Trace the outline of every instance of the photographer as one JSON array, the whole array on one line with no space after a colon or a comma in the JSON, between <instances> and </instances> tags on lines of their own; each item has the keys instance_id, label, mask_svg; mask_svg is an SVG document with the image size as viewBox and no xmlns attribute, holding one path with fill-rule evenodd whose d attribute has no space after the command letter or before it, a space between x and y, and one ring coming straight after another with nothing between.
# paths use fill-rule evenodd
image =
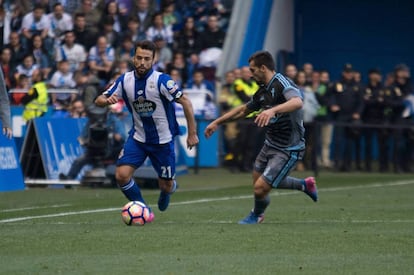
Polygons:
<instances>
[{"instance_id":1,"label":"photographer","mask_svg":"<svg viewBox=\"0 0 414 275\"><path fill-rule=\"evenodd\" d=\"M108 108L102 108L92 104L87 110L88 121L85 126L78 140L85 149L84 154L80 156L73 162L67 175L63 174L64 173L59 174L59 179L63 180L68 179L76 179L79 173L85 165L89 164L93 165L98 163L101 161L111 160L115 161L117 158L121 150L126 138L126 133L124 125L118 117L112 110L108 112Z\"/></svg>"}]
</instances>

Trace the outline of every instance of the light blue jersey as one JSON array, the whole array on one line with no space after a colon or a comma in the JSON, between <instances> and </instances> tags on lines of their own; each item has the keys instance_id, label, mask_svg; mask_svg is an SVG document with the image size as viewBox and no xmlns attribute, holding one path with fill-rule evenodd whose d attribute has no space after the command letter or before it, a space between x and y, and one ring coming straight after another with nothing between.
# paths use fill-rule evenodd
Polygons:
<instances>
[{"instance_id":1,"label":"light blue jersey","mask_svg":"<svg viewBox=\"0 0 414 275\"><path fill-rule=\"evenodd\" d=\"M146 76L141 78L136 76L135 71L126 72L119 77L103 94L108 97L115 94L124 100L128 109L132 115L133 121L133 125L130 134L136 141L148 144L165 144L171 142L175 136L179 134L179 129L175 114L174 101L180 98L183 94L179 87L169 75L151 69Z\"/></svg>"}]
</instances>

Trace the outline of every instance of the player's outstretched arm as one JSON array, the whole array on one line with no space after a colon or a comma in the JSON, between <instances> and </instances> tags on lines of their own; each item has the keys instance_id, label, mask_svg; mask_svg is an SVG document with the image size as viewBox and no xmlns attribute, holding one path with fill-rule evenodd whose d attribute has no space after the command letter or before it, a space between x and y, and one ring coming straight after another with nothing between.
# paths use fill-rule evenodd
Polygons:
<instances>
[{"instance_id":1,"label":"player's outstretched arm","mask_svg":"<svg viewBox=\"0 0 414 275\"><path fill-rule=\"evenodd\" d=\"M244 117L250 113L251 111L248 109L246 104L244 104L234 108L228 112L219 117L210 123L206 128L204 132L205 137L208 138L217 130L218 126L227 122L237 120Z\"/></svg>"},{"instance_id":2,"label":"player's outstretched arm","mask_svg":"<svg viewBox=\"0 0 414 275\"><path fill-rule=\"evenodd\" d=\"M104 107L109 105L114 104L118 102L118 98L115 94L108 97L105 95L99 95L95 100L95 104L100 107Z\"/></svg>"},{"instance_id":3,"label":"player's outstretched arm","mask_svg":"<svg viewBox=\"0 0 414 275\"><path fill-rule=\"evenodd\" d=\"M276 114L283 113L287 113L302 108L303 104L302 99L298 97L294 97L282 104L277 105L271 108L261 112L255 119L255 123L260 127L263 127L268 125L272 117L273 118Z\"/></svg>"},{"instance_id":4,"label":"player's outstretched arm","mask_svg":"<svg viewBox=\"0 0 414 275\"><path fill-rule=\"evenodd\" d=\"M183 95L177 100L178 104L179 102L183 107L184 114L187 122L188 131L187 142L187 147L190 149L195 146L199 143L199 139L197 133L196 124L194 116L194 114L191 102L188 98L187 96Z\"/></svg>"}]
</instances>

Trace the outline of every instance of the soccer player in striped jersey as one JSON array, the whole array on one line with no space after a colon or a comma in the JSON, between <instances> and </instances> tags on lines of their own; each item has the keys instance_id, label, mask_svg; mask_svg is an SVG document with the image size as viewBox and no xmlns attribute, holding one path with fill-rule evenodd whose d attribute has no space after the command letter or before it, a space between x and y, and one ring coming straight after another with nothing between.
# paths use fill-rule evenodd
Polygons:
<instances>
[{"instance_id":1,"label":"soccer player in striped jersey","mask_svg":"<svg viewBox=\"0 0 414 275\"><path fill-rule=\"evenodd\" d=\"M318 196L315 179L311 177L301 179L288 176L299 160L303 158L305 147L303 120L303 95L290 79L279 73L275 73L275 65L272 55L266 51L258 51L249 58L249 67L254 79L261 85L250 101L229 111L209 124L204 131L206 138L210 137L217 129L220 124L242 118L255 111L260 111L253 121L260 127L266 127L266 134L264 144L255 161L253 172L254 198L254 207L247 217L238 222L241 224L255 224L263 222L265 210L270 202L269 194L272 188L301 190L305 193L314 201L318 201Z\"/></svg>"},{"instance_id":2,"label":"soccer player in striped jersey","mask_svg":"<svg viewBox=\"0 0 414 275\"><path fill-rule=\"evenodd\" d=\"M190 149L198 144L199 140L196 131L196 125L192 105L188 98L169 75L156 71L152 67L154 60L156 47L152 41L146 40L137 43L133 60L135 69L121 75L112 85L96 98L95 102L99 107L117 103L120 98L124 100L129 111L132 115L133 125L123 149L117 161L117 166L115 175L117 183L126 197L131 201L140 201L145 203L139 187L134 181L132 177L135 170L142 165L148 156L158 175L160 194L158 201L158 207L160 211L165 211L168 206L171 194L176 190L177 186L175 179L175 162L174 137L179 134L179 126L176 120L174 104L176 102L182 105L188 128L187 145Z\"/></svg>"}]
</instances>

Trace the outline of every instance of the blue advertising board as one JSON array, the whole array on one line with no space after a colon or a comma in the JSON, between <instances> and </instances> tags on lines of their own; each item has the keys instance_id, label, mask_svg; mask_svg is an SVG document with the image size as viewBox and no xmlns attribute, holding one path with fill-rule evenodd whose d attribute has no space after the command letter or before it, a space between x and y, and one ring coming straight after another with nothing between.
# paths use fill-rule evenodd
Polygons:
<instances>
[{"instance_id":1,"label":"blue advertising board","mask_svg":"<svg viewBox=\"0 0 414 275\"><path fill-rule=\"evenodd\" d=\"M62 118L50 118L42 117L33 120L35 132L44 169L45 175L47 179L58 179L59 173L68 171L73 161L83 153L83 149L78 140L78 138L86 122L86 119Z\"/></svg>"},{"instance_id":2,"label":"blue advertising board","mask_svg":"<svg viewBox=\"0 0 414 275\"><path fill-rule=\"evenodd\" d=\"M0 191L11 191L24 190L25 186L22 172L16 147L14 139L9 139L2 133L0 133ZM2 129L1 121L0 123L0 129Z\"/></svg>"}]
</instances>

